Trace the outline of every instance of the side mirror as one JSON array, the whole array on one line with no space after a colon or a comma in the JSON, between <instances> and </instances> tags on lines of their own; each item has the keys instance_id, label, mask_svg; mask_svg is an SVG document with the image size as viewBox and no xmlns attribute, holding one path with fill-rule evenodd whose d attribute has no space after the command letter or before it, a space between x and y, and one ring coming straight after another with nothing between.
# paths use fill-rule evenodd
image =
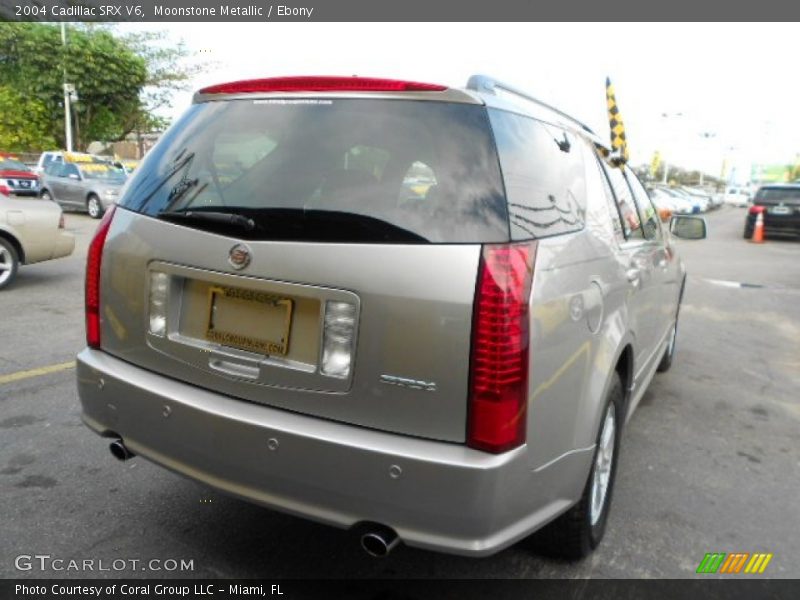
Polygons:
<instances>
[{"instance_id":1,"label":"side mirror","mask_svg":"<svg viewBox=\"0 0 800 600\"><path fill-rule=\"evenodd\" d=\"M72 173L68 175L68 179L69 178L73 180L80 180L80 176L78 174Z\"/></svg>"},{"instance_id":2,"label":"side mirror","mask_svg":"<svg viewBox=\"0 0 800 600\"><path fill-rule=\"evenodd\" d=\"M670 221L670 232L677 237L683 239L692 240L705 239L707 236L707 226L704 218L700 217L679 215L681 216L673 216Z\"/></svg>"}]
</instances>

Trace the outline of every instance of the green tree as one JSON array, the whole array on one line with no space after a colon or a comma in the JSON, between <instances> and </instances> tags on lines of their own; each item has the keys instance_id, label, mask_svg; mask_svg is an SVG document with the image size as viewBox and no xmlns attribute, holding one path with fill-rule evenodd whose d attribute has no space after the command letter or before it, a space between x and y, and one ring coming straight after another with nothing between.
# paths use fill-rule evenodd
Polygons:
<instances>
[{"instance_id":1,"label":"green tree","mask_svg":"<svg viewBox=\"0 0 800 600\"><path fill-rule=\"evenodd\" d=\"M67 45L62 44L60 26L36 23L0 23L0 82L44 107L49 125L49 135L60 146L64 146L63 80L75 84L79 98L73 107L73 135L75 149L83 149L93 140L112 141L121 139L133 131L150 131L162 128L167 124L155 111L164 106L175 89L181 89L200 66L188 67L181 63L188 53L182 44L168 45L162 33L128 36L116 35L113 26L91 25L71 25L67 30Z\"/></svg>"},{"instance_id":2,"label":"green tree","mask_svg":"<svg viewBox=\"0 0 800 600\"><path fill-rule=\"evenodd\" d=\"M135 116L135 129L142 131L153 131L166 128L168 121L158 115L158 111L170 105L173 92L189 90L189 83L193 77L207 67L207 63L191 63L186 60L190 53L182 40L176 43L169 39L164 31L155 31L128 35L122 39L132 51L145 60L147 67L147 78L140 96L140 110Z\"/></svg>"},{"instance_id":3,"label":"green tree","mask_svg":"<svg viewBox=\"0 0 800 600\"><path fill-rule=\"evenodd\" d=\"M50 132L50 125L47 107L40 101L33 98L26 98L14 89L4 86L0 86L0 134L0 149L12 152L22 152L54 147L56 143Z\"/></svg>"}]
</instances>

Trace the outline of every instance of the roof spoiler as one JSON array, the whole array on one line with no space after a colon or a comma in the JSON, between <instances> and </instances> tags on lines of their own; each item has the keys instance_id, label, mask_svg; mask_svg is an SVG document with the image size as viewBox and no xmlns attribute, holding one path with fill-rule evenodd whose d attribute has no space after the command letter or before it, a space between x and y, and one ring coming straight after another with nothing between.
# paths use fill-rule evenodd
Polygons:
<instances>
[{"instance_id":1,"label":"roof spoiler","mask_svg":"<svg viewBox=\"0 0 800 600\"><path fill-rule=\"evenodd\" d=\"M497 95L497 89L509 93L523 99L534 103L556 113L560 116L570 121L591 134L596 135L586 124L556 108L510 85L504 83L485 75L476 74L471 76L467 83L466 88L473 91Z\"/></svg>"}]
</instances>

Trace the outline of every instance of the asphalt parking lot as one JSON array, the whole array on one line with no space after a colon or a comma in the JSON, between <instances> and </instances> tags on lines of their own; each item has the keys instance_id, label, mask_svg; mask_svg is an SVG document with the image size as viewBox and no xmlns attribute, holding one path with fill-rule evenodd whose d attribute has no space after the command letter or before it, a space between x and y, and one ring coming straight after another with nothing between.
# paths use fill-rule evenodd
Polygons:
<instances>
[{"instance_id":1,"label":"asphalt parking lot","mask_svg":"<svg viewBox=\"0 0 800 600\"><path fill-rule=\"evenodd\" d=\"M137 458L122 464L111 458L106 442L82 426L71 361L83 344L83 270L87 245L97 222L83 215L67 214L67 226L78 238L75 254L68 258L22 269L14 287L0 293L0 518L0 577L163 576L309 578L315 577L490 578L579 577L691 577L706 552L773 552L766 577L800 577L800 540L797 535L800 480L800 240L771 240L760 246L742 240L744 209L724 208L708 215L710 239L679 244L690 274L679 328L677 360L669 373L657 376L626 430L608 532L599 550L582 563L568 563L546 559L518 546L486 559L467 559L400 547L386 559L372 559L360 550L356 535L276 513L228 497ZM17 555L47 554L61 559L169 559L194 561L192 572L132 570L80 572L14 568Z\"/></svg>"}]
</instances>

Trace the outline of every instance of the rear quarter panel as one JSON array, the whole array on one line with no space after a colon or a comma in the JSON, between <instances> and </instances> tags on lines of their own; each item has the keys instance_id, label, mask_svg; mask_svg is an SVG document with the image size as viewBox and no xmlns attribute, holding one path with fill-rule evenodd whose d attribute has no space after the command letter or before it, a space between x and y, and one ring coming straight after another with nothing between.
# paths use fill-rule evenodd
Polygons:
<instances>
[{"instance_id":1,"label":"rear quarter panel","mask_svg":"<svg viewBox=\"0 0 800 600\"><path fill-rule=\"evenodd\" d=\"M611 227L604 197L594 193L589 201L585 229L580 232L539 240L531 301L531 361L527 442L532 470L542 469L577 451L589 449L594 445L607 391L618 359L625 345L630 342L626 301L627 289L623 266L618 254L618 245ZM585 481L581 479L574 482L573 496L578 497Z\"/></svg>"},{"instance_id":2,"label":"rear quarter panel","mask_svg":"<svg viewBox=\"0 0 800 600\"><path fill-rule=\"evenodd\" d=\"M0 210L0 230L4 231L18 240L23 249L25 264L35 263L53 258L58 238L58 225L62 211L54 202L33 198L4 198Z\"/></svg>"}]
</instances>

